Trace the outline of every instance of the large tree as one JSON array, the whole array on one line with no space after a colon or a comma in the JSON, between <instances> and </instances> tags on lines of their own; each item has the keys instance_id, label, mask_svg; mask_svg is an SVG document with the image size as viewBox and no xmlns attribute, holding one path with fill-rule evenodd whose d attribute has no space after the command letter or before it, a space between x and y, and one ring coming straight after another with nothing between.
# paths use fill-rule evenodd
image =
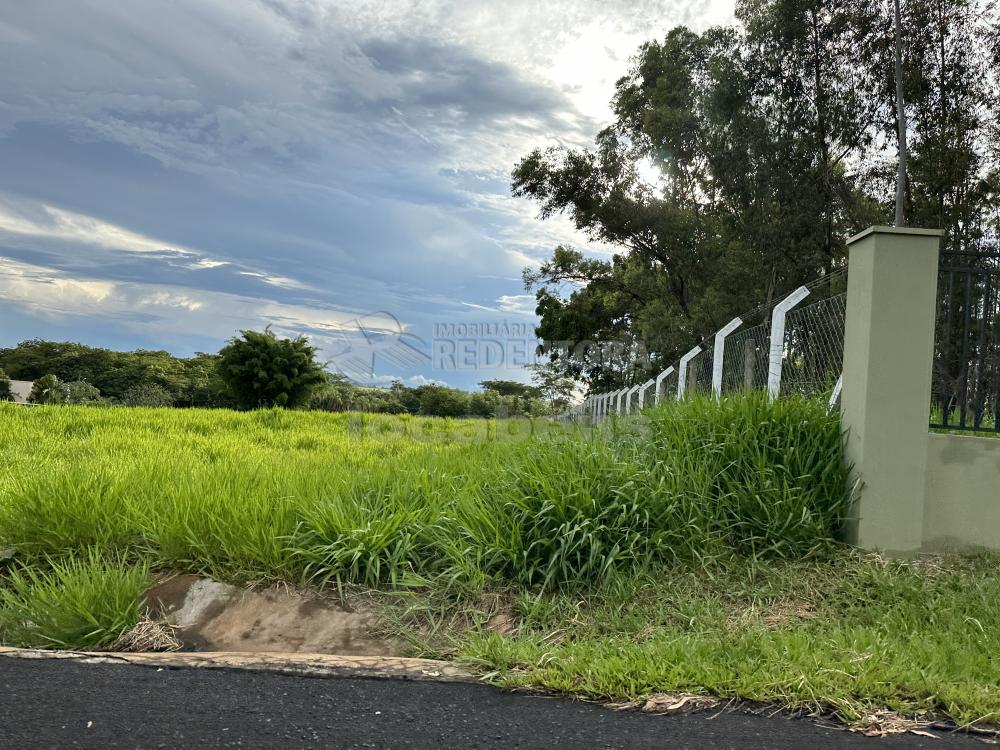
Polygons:
<instances>
[{"instance_id":1,"label":"large tree","mask_svg":"<svg viewBox=\"0 0 1000 750\"><path fill-rule=\"evenodd\" d=\"M627 74L618 82L612 104L615 121L597 136L593 150L537 149L522 159L512 173L512 192L536 200L543 218L564 212L589 239L613 250L610 256L560 245L549 260L525 273L526 287L536 294L543 347L564 372L600 390L640 381L738 314L843 267L846 238L867 225L891 220L895 162L885 156L895 145L893 45L890 0L742 0L736 5L740 28L715 28L699 34L682 27L640 48ZM931 147L940 136L942 113L935 128L917 123L913 147L913 222L927 224L923 185L936 202L963 207L939 220L967 233L971 216L986 217L983 206L996 207L996 190L980 178L990 170L967 156L970 142L982 152L991 141L982 126L996 91L995 73L970 64L984 59L991 32L983 27L977 54L960 57L960 34L949 31L954 60L944 66L956 80L945 88L968 111L978 102L976 129L964 129L954 109L949 109L952 150L940 155ZM922 39L906 55L909 114L915 121L929 107L916 82L941 78L921 47L937 39L922 5L960 26L990 5L982 0L913 0L907 4L904 34ZM924 176L933 158L935 176L958 172L945 187ZM957 159L950 169L938 169L946 158Z\"/></svg>"}]
</instances>

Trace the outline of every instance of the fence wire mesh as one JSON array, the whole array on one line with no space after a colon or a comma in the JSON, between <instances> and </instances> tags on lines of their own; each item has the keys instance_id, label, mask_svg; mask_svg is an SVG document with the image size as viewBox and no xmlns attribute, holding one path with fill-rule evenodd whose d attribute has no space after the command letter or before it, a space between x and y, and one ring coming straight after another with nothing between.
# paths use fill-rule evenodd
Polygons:
<instances>
[{"instance_id":1,"label":"fence wire mesh","mask_svg":"<svg viewBox=\"0 0 1000 750\"><path fill-rule=\"evenodd\" d=\"M761 390L767 387L770 328L770 321L734 332L724 341L722 387L723 393L745 390Z\"/></svg>"},{"instance_id":2,"label":"fence wire mesh","mask_svg":"<svg viewBox=\"0 0 1000 750\"><path fill-rule=\"evenodd\" d=\"M841 293L808 305L791 310L786 317L786 323L782 366L781 393L811 395L831 392L842 371L843 365L846 306L846 293Z\"/></svg>"},{"instance_id":3,"label":"fence wire mesh","mask_svg":"<svg viewBox=\"0 0 1000 750\"><path fill-rule=\"evenodd\" d=\"M847 268L838 268L807 284L808 296L785 314L783 339L781 343L780 394L819 396L831 394L842 372L846 315ZM787 298L786 294L741 315L742 325L724 339L720 388L723 393L751 390L768 390L773 317L775 309ZM710 393L714 390L714 335L701 341L702 351L685 364L685 395ZM658 390L648 392L658 402L676 397L680 373L675 371L661 381ZM645 406L655 401L648 397ZM993 299L1000 305L1000 296ZM1000 331L1000 317L996 323ZM1000 355L996 360L1000 368Z\"/></svg>"},{"instance_id":4,"label":"fence wire mesh","mask_svg":"<svg viewBox=\"0 0 1000 750\"><path fill-rule=\"evenodd\" d=\"M689 361L686 388L686 394L690 395L711 392L712 386L713 364L713 351L711 347L703 347L702 351Z\"/></svg>"},{"instance_id":5,"label":"fence wire mesh","mask_svg":"<svg viewBox=\"0 0 1000 750\"><path fill-rule=\"evenodd\" d=\"M656 402L660 402L664 400L675 399L677 394L678 378L678 374L676 370L671 373L661 382L659 394L657 395Z\"/></svg>"}]
</instances>

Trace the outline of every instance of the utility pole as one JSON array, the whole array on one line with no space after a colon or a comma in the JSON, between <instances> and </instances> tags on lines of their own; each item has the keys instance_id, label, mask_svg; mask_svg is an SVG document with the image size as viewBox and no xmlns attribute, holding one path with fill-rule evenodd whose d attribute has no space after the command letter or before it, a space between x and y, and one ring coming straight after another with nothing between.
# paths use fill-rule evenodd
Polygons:
<instances>
[{"instance_id":1,"label":"utility pole","mask_svg":"<svg viewBox=\"0 0 1000 750\"><path fill-rule=\"evenodd\" d=\"M895 71L896 95L896 109L898 133L898 160L896 182L895 209L895 226L900 227L905 225L904 205L907 174L907 151L905 109L903 89L902 52L902 40L900 0L894 0Z\"/></svg>"}]
</instances>

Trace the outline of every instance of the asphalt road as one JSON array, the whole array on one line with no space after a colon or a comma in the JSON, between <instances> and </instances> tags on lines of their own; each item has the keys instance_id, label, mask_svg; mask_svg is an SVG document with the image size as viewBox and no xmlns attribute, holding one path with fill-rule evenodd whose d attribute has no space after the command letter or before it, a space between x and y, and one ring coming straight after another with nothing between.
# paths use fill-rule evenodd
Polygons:
<instances>
[{"instance_id":1,"label":"asphalt road","mask_svg":"<svg viewBox=\"0 0 1000 750\"><path fill-rule=\"evenodd\" d=\"M287 748L611 748L709 748L713 749L804 748L815 750L838 748L981 748L985 745L967 736L950 735L938 740L910 735L873 739L800 720L756 717L737 713L651 716L567 700L506 693L483 685L352 678L313 678L233 670L165 669L126 665L87 665L66 661L0 658L0 748L191 748L208 747Z\"/></svg>"}]
</instances>

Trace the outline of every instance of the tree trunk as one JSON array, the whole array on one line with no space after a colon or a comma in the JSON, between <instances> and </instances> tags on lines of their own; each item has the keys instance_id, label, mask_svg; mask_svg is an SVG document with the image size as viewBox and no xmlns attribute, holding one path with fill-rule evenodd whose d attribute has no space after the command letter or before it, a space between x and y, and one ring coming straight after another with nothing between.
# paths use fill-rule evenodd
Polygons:
<instances>
[{"instance_id":1,"label":"tree trunk","mask_svg":"<svg viewBox=\"0 0 1000 750\"><path fill-rule=\"evenodd\" d=\"M906 191L907 165L907 152L905 110L903 87L902 52L902 38L900 0L894 0L895 72L896 96L896 108L898 135L898 159L896 183L895 208L895 223L897 227L905 225L905 214L904 210Z\"/></svg>"}]
</instances>

